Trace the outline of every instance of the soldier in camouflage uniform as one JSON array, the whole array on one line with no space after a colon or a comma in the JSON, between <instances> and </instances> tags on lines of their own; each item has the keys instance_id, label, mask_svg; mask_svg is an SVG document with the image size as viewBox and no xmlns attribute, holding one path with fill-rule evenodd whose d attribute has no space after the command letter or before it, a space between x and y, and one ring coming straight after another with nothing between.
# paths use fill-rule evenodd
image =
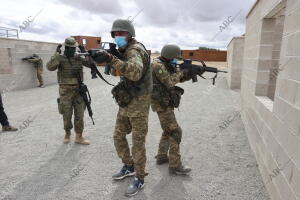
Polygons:
<instances>
[{"instance_id":1,"label":"soldier in camouflage uniform","mask_svg":"<svg viewBox=\"0 0 300 200\"><path fill-rule=\"evenodd\" d=\"M154 112L157 112L163 132L161 138L159 145L158 153L156 157L157 161L157 164L163 164L169 162L169 170L171 174L188 174L191 170L189 167L182 165L181 161L180 148L180 144L182 135L182 131L176 120L174 110L174 105L171 103L174 101L173 96L169 95L179 87L175 86L177 83L185 81L190 80L191 76L188 71L178 71L176 67L176 58L181 58L181 53L180 48L176 45L165 45L162 49L161 56L153 61L151 65L153 77L153 91L151 97L151 107Z\"/></svg>"},{"instance_id":2,"label":"soldier in camouflage uniform","mask_svg":"<svg viewBox=\"0 0 300 200\"><path fill-rule=\"evenodd\" d=\"M129 176L135 175L134 181L128 188L126 192L126 196L134 196L144 185L144 178L147 174L145 171L146 158L145 141L148 129L148 118L150 106L150 96L152 89L152 81L150 65L150 57L145 47L134 39L135 35L135 31L131 21L119 19L113 22L111 33L112 37L114 38L120 52L123 56L122 60L104 51L99 52L95 60L98 63L106 63L113 68L113 71L119 71L121 74L121 80L117 86L115 86L112 92L119 106L113 138L115 147L118 155L122 161L124 165L120 172L112 176L114 180L119 180ZM127 140L125 135L132 133L132 154L131 156Z\"/></svg>"},{"instance_id":3,"label":"soldier in camouflage uniform","mask_svg":"<svg viewBox=\"0 0 300 200\"><path fill-rule=\"evenodd\" d=\"M78 45L77 44L74 38L71 37L66 39L64 44L65 48L64 54L62 55L57 52L52 56L50 60L47 64L47 69L51 71L58 70L57 72L59 87L59 93L60 97L58 100L58 105L59 113L63 115L63 119L65 132L65 136L63 142L66 144L70 142L71 130L73 128L72 121L72 115L74 110L74 124L76 136L75 143L80 144L87 145L91 143L82 137L84 126L84 113L86 106L82 98L76 90L79 86L78 77L80 77L83 81L83 66L88 67L88 63L84 57L74 57L75 52Z\"/></svg>"},{"instance_id":4,"label":"soldier in camouflage uniform","mask_svg":"<svg viewBox=\"0 0 300 200\"><path fill-rule=\"evenodd\" d=\"M39 82L39 86L37 86L43 88L44 86L44 84L42 75L43 71L43 62L41 58L36 54L33 54L32 58L27 59L25 60L31 63L33 63L33 64L37 71L37 78Z\"/></svg>"}]
</instances>

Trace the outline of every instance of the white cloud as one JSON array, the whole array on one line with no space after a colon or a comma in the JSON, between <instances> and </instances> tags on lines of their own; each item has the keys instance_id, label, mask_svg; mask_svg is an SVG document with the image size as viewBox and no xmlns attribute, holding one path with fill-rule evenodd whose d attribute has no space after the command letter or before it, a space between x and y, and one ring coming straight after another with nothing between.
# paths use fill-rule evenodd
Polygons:
<instances>
[{"instance_id":1,"label":"white cloud","mask_svg":"<svg viewBox=\"0 0 300 200\"><path fill-rule=\"evenodd\" d=\"M211 1L197 0L176 1L174 0L154 0L150 1L144 0L129 0L127 1L115 0L44 0L44 1L32 0L23 1L19 0L1 2L0 13L0 26L13 27L17 27L30 16L35 16L43 7L43 10L29 27L20 34L20 39L27 39L44 41L61 42L67 37L71 35L82 35L101 36L104 41L112 41L109 33L113 20L120 18L126 18L135 16L142 9L144 10L135 18L134 23L136 30L137 39L144 43L147 48L156 50L160 50L164 44L171 43L177 44L184 48L192 49L201 46L220 48L225 48L232 37L242 35L245 30L245 16L254 2L254 0L209 0ZM230 16L236 15L242 9L241 13L226 29L219 33L215 40L211 40L213 36L218 33L223 22Z\"/></svg>"}]
</instances>

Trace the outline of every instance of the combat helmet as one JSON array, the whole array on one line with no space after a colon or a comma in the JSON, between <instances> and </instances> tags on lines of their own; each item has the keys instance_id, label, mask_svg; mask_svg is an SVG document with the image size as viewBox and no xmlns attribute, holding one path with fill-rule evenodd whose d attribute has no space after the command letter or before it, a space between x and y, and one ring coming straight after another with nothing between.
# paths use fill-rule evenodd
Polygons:
<instances>
[{"instance_id":1,"label":"combat helmet","mask_svg":"<svg viewBox=\"0 0 300 200\"><path fill-rule=\"evenodd\" d=\"M171 59L176 58L180 59L182 58L181 55L181 50L179 46L171 44L167 44L169 45L165 45L162 49L161 52L161 56L167 59Z\"/></svg>"},{"instance_id":2,"label":"combat helmet","mask_svg":"<svg viewBox=\"0 0 300 200\"><path fill-rule=\"evenodd\" d=\"M111 29L111 35L114 39L114 32L117 31L123 31L127 32L133 37L135 37L135 30L133 25L131 21L130 20L118 19L114 21Z\"/></svg>"},{"instance_id":3,"label":"combat helmet","mask_svg":"<svg viewBox=\"0 0 300 200\"><path fill-rule=\"evenodd\" d=\"M65 41L64 45L68 47L77 47L78 45L78 44L74 38L73 37L69 37L65 39Z\"/></svg>"}]
</instances>

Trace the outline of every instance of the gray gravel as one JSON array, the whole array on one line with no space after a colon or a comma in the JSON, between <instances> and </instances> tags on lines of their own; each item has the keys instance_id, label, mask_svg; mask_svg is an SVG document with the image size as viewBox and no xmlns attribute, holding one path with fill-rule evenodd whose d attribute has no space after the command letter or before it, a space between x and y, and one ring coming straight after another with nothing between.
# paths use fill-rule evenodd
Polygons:
<instances>
[{"instance_id":1,"label":"gray gravel","mask_svg":"<svg viewBox=\"0 0 300 200\"><path fill-rule=\"evenodd\" d=\"M116 200L129 199L123 195L132 178L117 182L111 181L111 175L120 169L121 164L115 152L112 139L117 107L109 92L111 88L99 79L86 81L92 95L96 126L93 126L87 114L85 118L85 136L91 140L91 146L80 146L73 143L66 145L62 144L63 134L63 126L61 117L57 111L56 99L58 95L58 85L51 85L43 89L37 88L26 90L6 93L4 100L5 107L11 123L19 127L25 122L21 131L14 133L0 133L0 199L41 200L45 199L99 200L112 199ZM233 91L228 89L225 78L220 76L217 81L216 87L211 87L211 81L201 80L197 83L185 83L180 85L185 89L181 107L176 114L184 133L181 148L183 161L194 169L189 177L169 176L167 165L157 166L154 157L157 150L161 131L158 119L155 113L150 112L149 129L147 140L147 169L149 175L146 179L145 188L136 196L130 199L145 199L154 200L158 199L187 200L265 200L269 199L258 170L256 161L251 151L244 128L239 115L240 105L239 91ZM118 79L109 76L110 81L116 83Z\"/></svg>"}]
</instances>

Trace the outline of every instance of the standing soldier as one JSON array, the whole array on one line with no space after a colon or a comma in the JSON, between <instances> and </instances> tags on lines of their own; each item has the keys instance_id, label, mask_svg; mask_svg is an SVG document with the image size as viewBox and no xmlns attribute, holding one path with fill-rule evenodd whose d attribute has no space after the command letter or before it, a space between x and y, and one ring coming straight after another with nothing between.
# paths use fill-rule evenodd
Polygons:
<instances>
[{"instance_id":1,"label":"standing soldier","mask_svg":"<svg viewBox=\"0 0 300 200\"><path fill-rule=\"evenodd\" d=\"M31 63L33 63L33 64L37 71L37 78L39 82L39 86L37 86L42 88L44 87L43 76L42 78L43 68L43 62L41 58L36 54L34 54L30 57L27 57L22 59L23 61L27 61Z\"/></svg>"},{"instance_id":2,"label":"standing soldier","mask_svg":"<svg viewBox=\"0 0 300 200\"><path fill-rule=\"evenodd\" d=\"M180 96L184 93L182 88L175 86L177 83L189 80L191 76L188 71L177 71L176 65L177 63L177 58L181 58L181 49L176 45L165 45L161 51L161 56L153 61L151 65L153 80L153 91L151 97L151 107L154 112L157 112L163 132L160 140L158 152L156 157L158 165L170 162L169 163L169 172L172 174L187 174L192 170L188 167L181 164L180 145L182 135L182 131L175 118L174 108L179 106L180 100Z\"/></svg>"},{"instance_id":3,"label":"standing soldier","mask_svg":"<svg viewBox=\"0 0 300 200\"><path fill-rule=\"evenodd\" d=\"M1 92L0 95L0 123L2 126L2 130L3 132L10 131L17 131L18 129L10 125L6 114L4 110L2 99Z\"/></svg>"},{"instance_id":4,"label":"standing soldier","mask_svg":"<svg viewBox=\"0 0 300 200\"><path fill-rule=\"evenodd\" d=\"M121 73L121 80L118 85L113 88L112 92L114 97L119 105L119 110L117 116L114 134L113 137L115 146L117 153L124 165L121 170L121 171L111 177L115 180L120 180L126 177L135 175L133 182L129 186L126 192L126 196L132 196L138 193L138 191L144 187L144 178L147 174L145 171L146 158L145 141L148 130L148 118L150 106L150 96L152 89L152 81L150 65L150 57L144 45L138 42L134 39L135 35L135 31L131 21L119 19L112 24L111 35L114 39L122 56L122 60L104 51L98 52L94 59L98 63L106 63L114 69ZM126 136L126 135L132 132L132 156L131 156Z\"/></svg>"},{"instance_id":5,"label":"standing soldier","mask_svg":"<svg viewBox=\"0 0 300 200\"><path fill-rule=\"evenodd\" d=\"M66 144L70 142L71 129L73 128L72 121L72 115L74 109L74 123L76 136L75 143L87 145L91 143L82 137L84 126L84 113L86 106L83 99L80 95L78 91L80 79L83 80L83 70L82 65L87 66L89 65L85 59L86 58L74 56L76 50L77 44L74 38L70 37L65 39L64 47L65 46L64 54L62 56L59 52L61 45L57 50L54 56L52 56L50 60L47 64L47 68L51 71L58 70L57 72L59 87L59 93L60 97L58 100L58 105L59 113L63 115L64 126L65 132L65 136L63 142Z\"/></svg>"}]
</instances>

